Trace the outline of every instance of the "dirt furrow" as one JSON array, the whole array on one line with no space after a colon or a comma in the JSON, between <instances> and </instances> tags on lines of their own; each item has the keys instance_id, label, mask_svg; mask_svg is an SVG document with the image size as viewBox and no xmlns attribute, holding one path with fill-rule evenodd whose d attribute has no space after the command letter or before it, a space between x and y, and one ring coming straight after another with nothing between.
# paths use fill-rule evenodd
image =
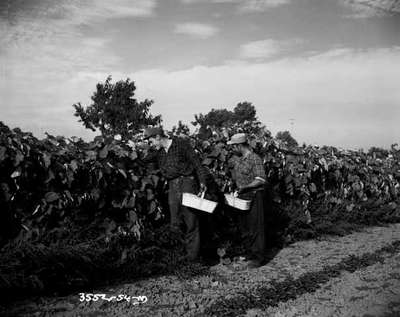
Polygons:
<instances>
[{"instance_id":1,"label":"dirt furrow","mask_svg":"<svg viewBox=\"0 0 400 317\"><path fill-rule=\"evenodd\" d=\"M125 301L120 302L99 300L95 302L80 302L78 294L63 297L31 299L17 303L7 309L9 316L44 316L48 315L81 316L202 316L219 302L228 301L242 294L251 294L254 289L274 284L278 285L289 279L294 280L301 278L305 274L311 274L336 265L350 256L362 258L366 253L373 253L394 242L400 240L400 223L384 227L373 227L342 237L330 237L319 240L301 241L281 250L268 264L257 269L247 270L239 263L233 263L229 265L220 265L203 270L202 274L189 278L173 275L149 279L99 290L93 290L92 293L105 294L109 297L113 295L123 294L133 296L147 296L148 302L141 305L134 305ZM379 263L370 262L363 270L367 270L373 267L379 267ZM271 308L273 313L279 313L279 305L289 305L287 301L279 304L277 308ZM291 300L304 296L314 296L304 292ZM342 277L331 277L327 283L336 279ZM5 308L0 312L6 313ZM286 306L281 306L284 311ZM250 314L253 308L249 308Z\"/></svg>"},{"instance_id":2,"label":"dirt furrow","mask_svg":"<svg viewBox=\"0 0 400 317\"><path fill-rule=\"evenodd\" d=\"M390 317L400 316L400 254L398 253L387 257L383 263L378 263L353 272L344 272L340 277L334 278L324 285L314 293L306 293L293 300L282 302L276 307L269 306L266 310L256 309L247 310L245 316L260 316L289 317L302 316L317 317L330 316L334 317L373 316Z\"/></svg>"}]
</instances>

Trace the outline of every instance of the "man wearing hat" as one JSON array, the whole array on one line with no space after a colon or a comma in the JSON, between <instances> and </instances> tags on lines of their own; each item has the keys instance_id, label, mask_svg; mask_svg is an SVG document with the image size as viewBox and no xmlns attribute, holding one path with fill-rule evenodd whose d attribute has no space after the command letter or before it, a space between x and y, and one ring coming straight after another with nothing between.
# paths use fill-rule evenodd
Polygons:
<instances>
[{"instance_id":1,"label":"man wearing hat","mask_svg":"<svg viewBox=\"0 0 400 317\"><path fill-rule=\"evenodd\" d=\"M198 260L200 247L200 241L199 220L195 211L182 205L182 192L197 194L206 190L206 179L207 175L201 164L200 160L191 145L190 141L179 137L175 137L171 139L166 136L162 128L148 128L144 130L144 137L159 150L159 162L160 170L164 177L168 180L169 186L168 200L170 211L170 222L171 230L175 232L180 232L181 218L182 216L186 227L185 236L185 242L188 261L194 261Z\"/></svg>"},{"instance_id":2,"label":"man wearing hat","mask_svg":"<svg viewBox=\"0 0 400 317\"><path fill-rule=\"evenodd\" d=\"M266 175L262 160L258 155L254 153L248 143L246 133L239 133L232 136L231 140L226 143L232 145L235 152L240 156L234 163L234 178L237 188L238 193L240 198L252 201L250 210L245 213L241 219L241 226L242 234L245 238L250 260L249 267L257 267L262 265L265 259L266 246L264 222L264 188L266 181Z\"/></svg>"}]
</instances>

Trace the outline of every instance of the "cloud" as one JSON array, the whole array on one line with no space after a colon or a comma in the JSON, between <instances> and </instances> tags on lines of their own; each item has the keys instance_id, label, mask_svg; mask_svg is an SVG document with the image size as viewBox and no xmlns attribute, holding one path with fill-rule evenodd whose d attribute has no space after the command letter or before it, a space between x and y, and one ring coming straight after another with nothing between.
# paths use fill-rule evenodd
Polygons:
<instances>
[{"instance_id":1,"label":"cloud","mask_svg":"<svg viewBox=\"0 0 400 317\"><path fill-rule=\"evenodd\" d=\"M85 105L90 103L90 97L97 83L112 74L114 80L130 78L136 82L138 99L150 98L155 100L151 113L163 115L165 126L170 127L180 119L186 122L192 121L194 113L207 112L213 107L232 107L240 101L248 100L256 105L259 118L274 132L290 129L289 118L295 118L293 135L300 142L327 144L348 147L377 145L386 146L399 141L400 129L397 120L400 116L400 92L397 87L400 80L400 68L392 66L400 63L400 48L386 49L355 50L347 48L336 48L324 53L282 58L267 62L267 58L291 49L297 42L267 39L243 44L239 60L213 67L197 66L186 70L172 71L153 69L132 73L121 71L121 60L110 48L109 37L82 36L80 25L87 23L97 23L109 19L125 16L147 18L155 14L154 6L138 6L127 14L123 8L127 5L136 5L141 2L117 2L121 5L108 9L109 2L98 3L91 12L85 2L75 2L71 0L69 9L54 6L49 9L43 8L34 14L30 10L20 11L14 16L12 23L0 19L0 116L6 123L39 133L45 129L53 134L78 135L87 136L92 135L80 125L73 115L72 104L80 101ZM180 28L181 33L202 38L214 35L219 29L206 24L189 23ZM235 5L240 6L242 2L234 1ZM46 1L49 6L56 2ZM154 0L145 3L155 4Z\"/></svg>"},{"instance_id":2,"label":"cloud","mask_svg":"<svg viewBox=\"0 0 400 317\"><path fill-rule=\"evenodd\" d=\"M239 12L243 13L258 12L263 12L268 10L291 2L291 0L181 0L183 4L203 3L207 4L212 3L230 3L236 5Z\"/></svg>"},{"instance_id":3,"label":"cloud","mask_svg":"<svg viewBox=\"0 0 400 317\"><path fill-rule=\"evenodd\" d=\"M0 9L0 61L3 65L3 72L9 76L18 77L25 73L24 69L29 70L35 76L43 77L47 76L64 77L74 72L78 69L97 69L101 71L110 70L118 64L120 58L108 48L109 39L105 37L88 37L82 34L80 26L95 24L109 19L125 17L140 18L153 16L156 5L156 0L141 0L131 1L127 0L103 1L88 0L83 2L74 0L66 1L53 1L43 0L32 2L22 0L11 5L7 12Z\"/></svg>"},{"instance_id":4,"label":"cloud","mask_svg":"<svg viewBox=\"0 0 400 317\"><path fill-rule=\"evenodd\" d=\"M236 3L240 0L181 0L182 3L187 4L201 3L205 4L220 3Z\"/></svg>"},{"instance_id":5,"label":"cloud","mask_svg":"<svg viewBox=\"0 0 400 317\"><path fill-rule=\"evenodd\" d=\"M206 39L213 36L219 31L218 28L208 24L196 23L185 23L181 24L176 24L174 32L178 34L183 34L188 35L202 39Z\"/></svg>"},{"instance_id":6,"label":"cloud","mask_svg":"<svg viewBox=\"0 0 400 317\"><path fill-rule=\"evenodd\" d=\"M283 51L288 49L297 44L301 43L302 41L298 39L297 40L279 41L270 39L255 41L240 45L240 57L247 59L259 59L268 58L274 56Z\"/></svg>"},{"instance_id":7,"label":"cloud","mask_svg":"<svg viewBox=\"0 0 400 317\"><path fill-rule=\"evenodd\" d=\"M81 26L100 23L110 19L124 17L141 18L153 16L156 2L152 0L129 1L125 0L110 1L54 1L42 0L33 2L23 0L11 3L11 8L6 12L0 8L0 96L0 116L12 124L24 123L20 125L39 133L44 129L56 130L60 129L69 133L88 135L86 131L80 128L72 114L72 103L87 100L88 94L94 90L95 84L87 90L80 92L82 86L76 85L73 79L81 72L97 70L99 72L110 74L121 65L121 58L110 49L109 43L111 39L105 36L93 36L89 37L81 33Z\"/></svg>"},{"instance_id":8,"label":"cloud","mask_svg":"<svg viewBox=\"0 0 400 317\"><path fill-rule=\"evenodd\" d=\"M133 1L129 0L99 1L92 0L83 2L77 1L66 4L66 8L72 11L76 23L83 23L88 20L91 21L101 19L105 19L127 17L148 17L153 15L156 7L156 0L137 0Z\"/></svg>"},{"instance_id":9,"label":"cloud","mask_svg":"<svg viewBox=\"0 0 400 317\"><path fill-rule=\"evenodd\" d=\"M240 2L239 11L244 12L261 12L269 10L269 9L277 7L291 2L291 0L248 0L246 1Z\"/></svg>"},{"instance_id":10,"label":"cloud","mask_svg":"<svg viewBox=\"0 0 400 317\"><path fill-rule=\"evenodd\" d=\"M10 8L0 7L0 47L6 47L28 42L41 42L35 44L39 45L43 40L66 37L78 37L81 35L79 27L103 21L109 19L127 17L149 17L153 15L156 5L156 0L141 0L131 1L127 0L103 1L88 0L83 2L75 0L65 1L67 0L55 1L41 0L30 3L25 0L19 2L11 3Z\"/></svg>"},{"instance_id":11,"label":"cloud","mask_svg":"<svg viewBox=\"0 0 400 317\"><path fill-rule=\"evenodd\" d=\"M400 13L400 1L396 0L339 0L339 3L346 7L351 9L352 12L349 14L344 15L350 18L369 18L375 16L382 16L398 14Z\"/></svg>"},{"instance_id":12,"label":"cloud","mask_svg":"<svg viewBox=\"0 0 400 317\"><path fill-rule=\"evenodd\" d=\"M222 107L233 108L238 102L246 100L252 102L256 107L258 116L274 134L278 131L289 129L299 142L324 144L351 148L377 146L389 147L391 143L399 142L400 128L398 124L400 93L397 86L400 79L400 69L392 66L400 63L400 47L390 49L356 50L344 48L331 50L323 53L297 57L289 57L271 62L256 63L247 61L209 67L200 66L178 71L169 71L161 69L152 69L131 73L112 71L114 81L128 77L135 81L138 99L150 98L155 100L151 110L152 114L162 114L165 126L169 129L179 121L192 122L194 113L207 112L213 107ZM81 135L90 136L72 115L72 103L79 101L87 105L90 101L90 96L99 81L104 82L109 72L99 70L83 69L72 76L64 79L61 84L52 79L43 78L28 83L12 77L0 87L3 103L0 108L0 115L9 122L27 129L34 128L34 133L45 129L54 134ZM295 119L292 131L289 119ZM25 76L30 79L31 75L27 69Z\"/></svg>"},{"instance_id":13,"label":"cloud","mask_svg":"<svg viewBox=\"0 0 400 317\"><path fill-rule=\"evenodd\" d=\"M262 40L260 41L256 41L247 43L240 46L240 56L243 58L267 58L272 56L275 55L280 52L281 48L278 41L272 40Z\"/></svg>"},{"instance_id":14,"label":"cloud","mask_svg":"<svg viewBox=\"0 0 400 317\"><path fill-rule=\"evenodd\" d=\"M400 47L392 49L374 49L362 51L347 49L337 49L316 55L295 58L291 57L268 63L241 63L210 67L198 66L187 70L170 72L155 69L136 73L131 76L138 84L138 92L142 98L154 98L153 112L162 114L166 125L170 127L176 123L178 118L186 122L193 120L193 113L206 112L213 107L224 107L231 108L239 102L246 100L254 102L259 118L274 132L291 129L289 118L295 118L293 134L301 142L325 144L350 148L375 146L386 146L399 141L400 128L398 124L400 95L397 85L400 79L400 69L392 67L400 63Z\"/></svg>"}]
</instances>

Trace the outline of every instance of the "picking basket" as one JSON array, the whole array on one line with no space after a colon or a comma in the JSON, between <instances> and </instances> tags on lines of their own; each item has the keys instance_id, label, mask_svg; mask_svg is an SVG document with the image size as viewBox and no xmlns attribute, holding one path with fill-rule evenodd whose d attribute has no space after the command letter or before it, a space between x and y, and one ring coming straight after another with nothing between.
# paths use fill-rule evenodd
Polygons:
<instances>
[{"instance_id":1,"label":"picking basket","mask_svg":"<svg viewBox=\"0 0 400 317\"><path fill-rule=\"evenodd\" d=\"M225 197L227 204L237 209L242 210L249 210L251 206L251 200L247 200L241 199L237 197L232 193L228 194L225 194Z\"/></svg>"},{"instance_id":2,"label":"picking basket","mask_svg":"<svg viewBox=\"0 0 400 317\"><path fill-rule=\"evenodd\" d=\"M183 193L182 198L182 205L189 207L209 213L213 213L213 212L218 203L210 200L204 199L205 192L202 192L200 197L194 194L188 193Z\"/></svg>"}]
</instances>

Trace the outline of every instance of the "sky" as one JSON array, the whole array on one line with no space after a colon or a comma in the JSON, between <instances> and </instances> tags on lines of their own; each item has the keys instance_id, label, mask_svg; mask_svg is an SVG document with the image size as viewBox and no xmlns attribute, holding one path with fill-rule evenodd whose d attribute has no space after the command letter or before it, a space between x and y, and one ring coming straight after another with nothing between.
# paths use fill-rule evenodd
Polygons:
<instances>
[{"instance_id":1,"label":"sky","mask_svg":"<svg viewBox=\"0 0 400 317\"><path fill-rule=\"evenodd\" d=\"M41 138L47 132L54 135L77 136L90 140L96 134L84 128L74 115L73 104L80 102L87 107L97 84L111 75L113 82L130 78L137 87L136 96L139 100L154 99L151 111L154 115L161 114L165 128L170 128L180 120L187 124L194 120L194 114L206 113L213 108L232 110L238 102L249 101L256 107L258 117L274 135L279 131L288 130L299 143L333 146L350 149L367 148L374 146L389 148L391 144L400 142L400 0L129 0L0 0L0 120L12 128L18 127Z\"/></svg>"}]
</instances>

